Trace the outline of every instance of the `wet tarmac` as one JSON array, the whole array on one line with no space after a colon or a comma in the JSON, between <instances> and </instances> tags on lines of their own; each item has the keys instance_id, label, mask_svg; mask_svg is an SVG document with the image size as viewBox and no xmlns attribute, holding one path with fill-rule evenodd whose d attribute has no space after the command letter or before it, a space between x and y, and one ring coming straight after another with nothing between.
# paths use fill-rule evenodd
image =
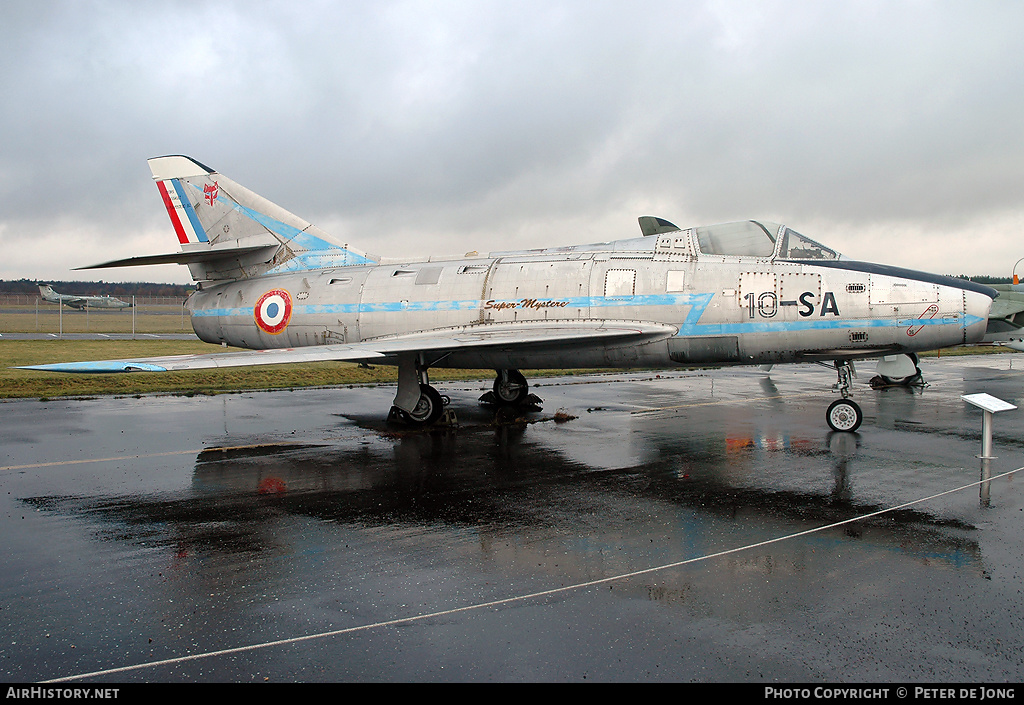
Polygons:
<instances>
[{"instance_id":1,"label":"wet tarmac","mask_svg":"<svg viewBox=\"0 0 1024 705\"><path fill-rule=\"evenodd\" d=\"M0 618L0 678L11 683L71 678L79 682L495 681L1020 682L1024 673L1024 475L993 479L985 501L977 484L980 467L982 413L961 401L960 394L986 392L1022 407L996 416L992 476L1024 466L1024 355L925 360L926 389L869 389L871 363L861 369L855 396L866 416L858 434L830 433L823 419L835 373L813 365L620 375L533 380L544 409L498 424L492 409L477 403L486 383L438 383L458 416L458 429L415 432L383 421L395 389L375 387L185 397L20 401L1 404Z\"/></svg>"}]
</instances>

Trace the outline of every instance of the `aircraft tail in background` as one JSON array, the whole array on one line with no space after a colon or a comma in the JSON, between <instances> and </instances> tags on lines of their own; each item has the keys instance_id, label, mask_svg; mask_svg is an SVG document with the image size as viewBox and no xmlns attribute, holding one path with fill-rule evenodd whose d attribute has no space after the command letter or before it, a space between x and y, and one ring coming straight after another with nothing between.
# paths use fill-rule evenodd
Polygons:
<instances>
[{"instance_id":1,"label":"aircraft tail in background","mask_svg":"<svg viewBox=\"0 0 1024 705\"><path fill-rule=\"evenodd\" d=\"M41 298L45 301L53 303L60 303L59 295L54 291L50 285L46 284L38 284L38 286Z\"/></svg>"}]
</instances>

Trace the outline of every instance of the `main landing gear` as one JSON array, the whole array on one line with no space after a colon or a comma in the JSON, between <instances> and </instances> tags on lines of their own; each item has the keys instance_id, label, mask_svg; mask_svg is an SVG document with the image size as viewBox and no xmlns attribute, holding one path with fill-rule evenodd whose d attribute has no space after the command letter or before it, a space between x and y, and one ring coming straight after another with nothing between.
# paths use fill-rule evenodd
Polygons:
<instances>
[{"instance_id":1,"label":"main landing gear","mask_svg":"<svg viewBox=\"0 0 1024 705\"><path fill-rule=\"evenodd\" d=\"M496 402L501 405L514 405L523 403L529 394L527 380L519 371L514 370L496 370L497 375L493 385L493 392Z\"/></svg>"},{"instance_id":2,"label":"main landing gear","mask_svg":"<svg viewBox=\"0 0 1024 705\"><path fill-rule=\"evenodd\" d=\"M427 425L435 423L442 415L450 399L440 393L429 384L428 365L422 354L401 356L398 367L399 371L398 388L389 419L396 417L412 425Z\"/></svg>"},{"instance_id":3,"label":"main landing gear","mask_svg":"<svg viewBox=\"0 0 1024 705\"><path fill-rule=\"evenodd\" d=\"M829 406L826 415L826 420L830 428L836 431L855 432L859 427L863 419L863 414L860 408L849 396L855 371L851 362L847 360L836 360L835 367L838 377L838 382L832 387L841 393L842 398L835 401Z\"/></svg>"},{"instance_id":4,"label":"main landing gear","mask_svg":"<svg viewBox=\"0 0 1024 705\"><path fill-rule=\"evenodd\" d=\"M398 367L398 387L389 418L400 420L410 425L423 426L433 424L441 418L450 402L449 398L441 394L429 384L428 371L430 364L423 354L411 354L400 357ZM497 370L492 390L484 395L480 401L504 407L521 407L542 402L537 397L529 392L529 385L524 375L515 369ZM432 361L438 362L440 358Z\"/></svg>"},{"instance_id":5,"label":"main landing gear","mask_svg":"<svg viewBox=\"0 0 1024 705\"><path fill-rule=\"evenodd\" d=\"M482 395L479 400L481 403L498 407L499 413L508 410L516 412L538 410L543 401L529 391L529 385L524 375L515 369L496 369L496 376L491 390Z\"/></svg>"},{"instance_id":6,"label":"main landing gear","mask_svg":"<svg viewBox=\"0 0 1024 705\"><path fill-rule=\"evenodd\" d=\"M406 413L412 423L424 425L434 423L442 415L445 404L445 398L434 388L428 384L420 384L420 396L414 409Z\"/></svg>"},{"instance_id":7,"label":"main landing gear","mask_svg":"<svg viewBox=\"0 0 1024 705\"><path fill-rule=\"evenodd\" d=\"M919 359L916 353L911 353L882 357L876 365L877 375L870 380L869 384L876 389L892 387L921 387L925 386L919 364Z\"/></svg>"}]
</instances>

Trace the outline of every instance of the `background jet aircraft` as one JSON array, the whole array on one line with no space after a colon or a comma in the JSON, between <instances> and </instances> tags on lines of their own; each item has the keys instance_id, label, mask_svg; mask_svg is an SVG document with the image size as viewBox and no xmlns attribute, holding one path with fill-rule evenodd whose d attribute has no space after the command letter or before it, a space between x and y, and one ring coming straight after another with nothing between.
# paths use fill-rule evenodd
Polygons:
<instances>
[{"instance_id":1,"label":"background jet aircraft","mask_svg":"<svg viewBox=\"0 0 1024 705\"><path fill-rule=\"evenodd\" d=\"M65 305L76 309L97 308L121 309L131 307L132 304L110 296L81 296L56 293L49 284L38 284L41 298L47 302Z\"/></svg>"},{"instance_id":2,"label":"background jet aircraft","mask_svg":"<svg viewBox=\"0 0 1024 705\"><path fill-rule=\"evenodd\" d=\"M1024 285L1018 283L1014 284L997 284L991 287L999 292L999 298L993 302L988 329L983 342L1004 346L1019 351L1024 351Z\"/></svg>"},{"instance_id":3,"label":"background jet aircraft","mask_svg":"<svg viewBox=\"0 0 1024 705\"><path fill-rule=\"evenodd\" d=\"M182 251L109 262L91 268L172 263L186 264L199 286L186 303L194 329L201 340L251 349L247 352L34 366L30 369L70 372L160 371L327 360L344 360L397 365L399 382L394 406L409 422L431 423L441 415L444 401L428 380L429 367L495 368L494 400L516 404L528 396L522 368L655 367L826 361L834 365L840 397L827 409L826 420L834 430L854 431L863 414L849 397L854 358L885 357L894 368L905 367L914 352L979 341L983 338L995 290L972 282L894 267L853 261L784 225L756 220L682 230L663 218L640 217L642 236L605 243L423 260L388 260L357 250L200 163L180 155L148 160Z\"/></svg>"}]
</instances>

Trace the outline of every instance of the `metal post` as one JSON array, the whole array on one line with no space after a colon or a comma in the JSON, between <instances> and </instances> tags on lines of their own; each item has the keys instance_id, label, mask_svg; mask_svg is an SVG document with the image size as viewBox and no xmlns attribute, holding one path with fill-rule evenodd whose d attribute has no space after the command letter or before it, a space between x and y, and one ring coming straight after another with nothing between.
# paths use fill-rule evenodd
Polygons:
<instances>
[{"instance_id":1,"label":"metal post","mask_svg":"<svg viewBox=\"0 0 1024 705\"><path fill-rule=\"evenodd\" d=\"M993 396L983 393L962 395L963 400L983 411L982 438L982 451L979 457L981 462L981 482L979 492L982 506L988 506L990 501L990 483L991 473L990 464L993 459L993 417L994 413L1016 409L1017 407Z\"/></svg>"},{"instance_id":2,"label":"metal post","mask_svg":"<svg viewBox=\"0 0 1024 705\"><path fill-rule=\"evenodd\" d=\"M981 458L986 459L994 459L992 452L993 432L992 427L993 413L986 409L983 413L982 436L982 449Z\"/></svg>"},{"instance_id":3,"label":"metal post","mask_svg":"<svg viewBox=\"0 0 1024 705\"><path fill-rule=\"evenodd\" d=\"M990 467L991 459L987 458L981 458L981 467L979 491L979 498L982 506L986 507L990 506L990 489L991 469Z\"/></svg>"}]
</instances>

